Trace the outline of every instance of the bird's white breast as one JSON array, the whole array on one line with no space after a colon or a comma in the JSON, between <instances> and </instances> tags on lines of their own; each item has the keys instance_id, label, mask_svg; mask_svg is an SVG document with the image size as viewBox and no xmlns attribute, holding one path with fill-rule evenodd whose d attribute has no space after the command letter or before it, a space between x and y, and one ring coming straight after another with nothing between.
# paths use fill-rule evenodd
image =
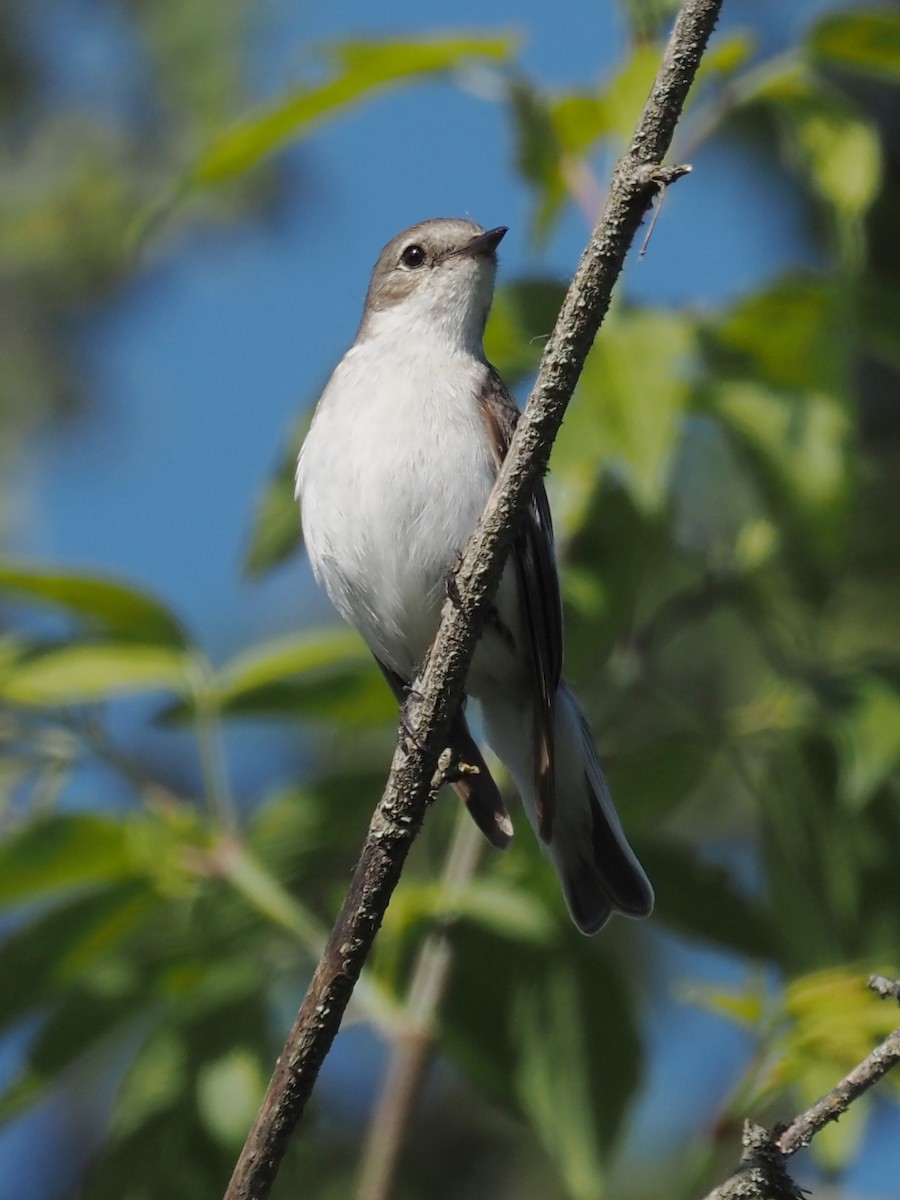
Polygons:
<instances>
[{"instance_id":1,"label":"bird's white breast","mask_svg":"<svg viewBox=\"0 0 900 1200\"><path fill-rule=\"evenodd\" d=\"M376 655L406 679L412 679L434 637L445 592L445 579L481 514L495 476L495 466L478 401L486 365L464 349L431 336L416 337L409 327L371 337L353 347L338 366L322 397L298 462L297 491L300 498L305 541L313 568L340 613L358 628Z\"/></svg>"}]
</instances>

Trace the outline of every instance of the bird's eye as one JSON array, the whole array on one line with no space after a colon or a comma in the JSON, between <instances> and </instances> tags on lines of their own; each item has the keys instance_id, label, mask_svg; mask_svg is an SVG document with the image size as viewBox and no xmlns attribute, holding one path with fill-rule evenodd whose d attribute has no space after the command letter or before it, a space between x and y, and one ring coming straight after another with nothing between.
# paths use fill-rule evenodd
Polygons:
<instances>
[{"instance_id":1,"label":"bird's eye","mask_svg":"<svg viewBox=\"0 0 900 1200\"><path fill-rule=\"evenodd\" d=\"M408 268L416 268L422 266L426 260L426 254L422 246L415 244L411 244L404 249L401 255L400 260L401 264Z\"/></svg>"}]
</instances>

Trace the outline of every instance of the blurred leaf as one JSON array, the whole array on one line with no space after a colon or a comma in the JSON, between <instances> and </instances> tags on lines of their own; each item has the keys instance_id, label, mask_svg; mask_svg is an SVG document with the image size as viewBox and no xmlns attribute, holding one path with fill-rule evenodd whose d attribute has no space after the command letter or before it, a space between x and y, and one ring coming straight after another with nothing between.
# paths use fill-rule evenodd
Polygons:
<instances>
[{"instance_id":1,"label":"blurred leaf","mask_svg":"<svg viewBox=\"0 0 900 1200\"><path fill-rule=\"evenodd\" d=\"M186 635L177 619L160 603L145 593L124 584L76 572L63 573L35 568L30 565L0 564L0 594L5 593L17 600L24 599L65 609L71 615L88 622L94 630L115 638L135 643L147 643L174 648L184 648L189 644Z\"/></svg>"},{"instance_id":2,"label":"blurred leaf","mask_svg":"<svg viewBox=\"0 0 900 1200\"><path fill-rule=\"evenodd\" d=\"M300 544L302 536L298 504L294 494L297 457L311 422L313 411L312 406L295 424L276 472L266 484L257 502L252 522L249 544L244 559L244 569L251 578L259 577L288 558Z\"/></svg>"},{"instance_id":3,"label":"blurred leaf","mask_svg":"<svg viewBox=\"0 0 900 1200\"><path fill-rule=\"evenodd\" d=\"M199 186L216 184L245 172L269 155L310 132L368 94L381 92L427 76L443 76L480 59L501 61L509 57L516 43L509 36L461 35L450 34L437 37L377 42L371 40L338 42L324 48L323 54L332 75L323 85L299 87L256 116L237 123L213 141L191 169L190 182Z\"/></svg>"},{"instance_id":4,"label":"blurred leaf","mask_svg":"<svg viewBox=\"0 0 900 1200\"><path fill-rule=\"evenodd\" d=\"M860 337L867 352L890 366L896 371L900 371L900 324L897 319L897 314L900 310L900 284L886 282L869 278L863 282L860 298Z\"/></svg>"},{"instance_id":5,"label":"blurred leaf","mask_svg":"<svg viewBox=\"0 0 900 1200\"><path fill-rule=\"evenodd\" d=\"M287 678L349 663L369 666L372 659L357 633L341 627L334 629L322 629L295 635L290 635L258 645L227 662L217 674L213 687L217 695L225 701L241 693Z\"/></svg>"},{"instance_id":6,"label":"blurred leaf","mask_svg":"<svg viewBox=\"0 0 900 1200\"><path fill-rule=\"evenodd\" d=\"M728 35L716 37L703 55L697 74L697 82L705 81L710 77L722 76L726 78L732 75L745 64L756 48L756 40L748 31L742 31Z\"/></svg>"},{"instance_id":7,"label":"blurred leaf","mask_svg":"<svg viewBox=\"0 0 900 1200\"><path fill-rule=\"evenodd\" d=\"M152 1117L166 1109L184 1095L188 1084L188 1048L185 1044L182 1031L176 1027L161 1026L148 1039L131 1064L117 1096L113 1111L112 1136L116 1141L147 1124Z\"/></svg>"},{"instance_id":8,"label":"blurred leaf","mask_svg":"<svg viewBox=\"0 0 900 1200\"><path fill-rule=\"evenodd\" d=\"M845 393L847 378L847 354L846 317L839 294L823 276L793 272L742 299L717 320L709 330L715 349L739 357L735 374L753 365L767 383L789 389L823 391L839 395Z\"/></svg>"},{"instance_id":9,"label":"blurred leaf","mask_svg":"<svg viewBox=\"0 0 900 1200\"><path fill-rule=\"evenodd\" d=\"M865 986L866 974L844 967L809 974L792 981L786 988L784 1006L787 1025L774 1050L771 1072L765 1083L769 1091L780 1092L789 1089L799 1096L798 1103L808 1107L871 1052L874 1043L883 1039L896 1027L896 1008L882 1002ZM864 1105L856 1121L851 1123L846 1133L827 1139L816 1154L821 1164L832 1169L845 1166L858 1148L866 1110ZM889 965L884 972L890 975L893 971Z\"/></svg>"},{"instance_id":10,"label":"blurred leaf","mask_svg":"<svg viewBox=\"0 0 900 1200\"><path fill-rule=\"evenodd\" d=\"M497 288L485 336L485 348L487 356L511 388L537 370L546 342L555 324L566 290L564 282L549 279L527 278Z\"/></svg>"},{"instance_id":11,"label":"blurred leaf","mask_svg":"<svg viewBox=\"0 0 900 1200\"><path fill-rule=\"evenodd\" d=\"M689 395L691 359L695 344L692 323L673 315L640 310L611 314L591 352L553 452L554 486L563 530L579 525L602 470L606 470L622 481L640 510L650 514L659 511L667 494L672 463Z\"/></svg>"},{"instance_id":12,"label":"blurred leaf","mask_svg":"<svg viewBox=\"0 0 900 1200\"><path fill-rule=\"evenodd\" d=\"M0 1122L12 1120L28 1108L46 1099L49 1091L65 1082L61 1077L74 1063L119 1035L124 1027L141 1018L143 997L128 988L111 995L77 986L61 998L29 1047L26 1066L0 1094ZM43 987L35 1005L45 1006L50 991Z\"/></svg>"},{"instance_id":13,"label":"blurred leaf","mask_svg":"<svg viewBox=\"0 0 900 1200\"><path fill-rule=\"evenodd\" d=\"M257 1056L245 1048L236 1048L228 1054L201 1067L197 1079L197 1096L200 1115L212 1135L227 1145L240 1148L255 1117L266 1086L267 1080Z\"/></svg>"},{"instance_id":14,"label":"blurred leaf","mask_svg":"<svg viewBox=\"0 0 900 1200\"><path fill-rule=\"evenodd\" d=\"M712 988L705 981L702 985L689 983L678 988L679 998L726 1019L740 1026L753 1029L759 1025L765 1014L765 994L761 985L753 984L739 991L731 991Z\"/></svg>"},{"instance_id":15,"label":"blurred leaf","mask_svg":"<svg viewBox=\"0 0 900 1200\"><path fill-rule=\"evenodd\" d=\"M845 749L841 759L843 791L852 809L858 811L895 770L900 762L900 697L896 689L874 677L868 677L862 681L852 708L839 716L837 724L837 735Z\"/></svg>"},{"instance_id":16,"label":"blurred leaf","mask_svg":"<svg viewBox=\"0 0 900 1200\"><path fill-rule=\"evenodd\" d=\"M0 695L13 702L26 705L68 705L102 701L115 696L155 691L187 692L191 690L195 660L192 655L170 647L120 643L78 644L44 650L24 657L0 679Z\"/></svg>"},{"instance_id":17,"label":"blurred leaf","mask_svg":"<svg viewBox=\"0 0 900 1200\"><path fill-rule=\"evenodd\" d=\"M566 192L566 186L560 167L561 150L547 104L539 91L523 80L516 80L510 88L509 101L515 123L517 150L517 167L523 178L535 187L539 199L533 219L533 236L539 244L544 242L550 231L551 224L559 209Z\"/></svg>"},{"instance_id":18,"label":"blurred leaf","mask_svg":"<svg viewBox=\"0 0 900 1200\"><path fill-rule=\"evenodd\" d=\"M221 715L236 718L259 717L305 717L355 725L381 724L396 719L396 703L359 636L350 630L321 630L281 638L255 647L227 663L204 690L203 702L216 705ZM162 714L163 721L183 721L193 713L190 700L173 705Z\"/></svg>"},{"instance_id":19,"label":"blurred leaf","mask_svg":"<svg viewBox=\"0 0 900 1200\"><path fill-rule=\"evenodd\" d=\"M693 939L710 942L743 955L765 960L773 954L775 944L770 914L757 900L743 894L731 881L725 868L709 864L687 846L668 839L638 835L631 839L637 854L653 884L656 894L655 918L670 928Z\"/></svg>"},{"instance_id":20,"label":"blurred leaf","mask_svg":"<svg viewBox=\"0 0 900 1200\"><path fill-rule=\"evenodd\" d=\"M504 937L539 943L548 940L556 924L539 898L499 878L487 877L475 880L450 896L439 880L403 880L393 897L384 924L389 936L414 924L443 920L469 920Z\"/></svg>"},{"instance_id":21,"label":"blurred leaf","mask_svg":"<svg viewBox=\"0 0 900 1200\"><path fill-rule=\"evenodd\" d=\"M496 937L471 925L458 933L456 966L443 1018L449 1055L505 1107L525 1119L563 1175L569 1195L587 1200L601 1195L604 1151L610 1148L638 1079L639 1046L631 1009L618 977L589 943L567 928L557 946L537 947Z\"/></svg>"},{"instance_id":22,"label":"blurred leaf","mask_svg":"<svg viewBox=\"0 0 900 1200\"><path fill-rule=\"evenodd\" d=\"M841 546L850 491L850 419L841 401L823 393L786 393L767 389L750 382L720 382L714 389L711 406L755 470L773 515L787 538L796 565L806 568L832 562Z\"/></svg>"},{"instance_id":23,"label":"blurred leaf","mask_svg":"<svg viewBox=\"0 0 900 1200\"><path fill-rule=\"evenodd\" d=\"M621 812L628 813L628 827L633 833L641 828L652 828L695 790L708 771L714 747L691 733L682 731L658 736L636 747L618 753L606 760L605 767L611 791Z\"/></svg>"},{"instance_id":24,"label":"blurred leaf","mask_svg":"<svg viewBox=\"0 0 900 1200\"><path fill-rule=\"evenodd\" d=\"M808 36L808 46L813 57L824 65L857 72L894 83L900 83L900 14L885 7L840 13L826 17L814 25Z\"/></svg>"},{"instance_id":25,"label":"blurred leaf","mask_svg":"<svg viewBox=\"0 0 900 1200\"><path fill-rule=\"evenodd\" d=\"M517 143L517 164L522 175L536 189L537 201L533 222L534 236L539 243L545 240L559 215L569 190L577 193L583 184L577 160L585 158L603 138L615 139L615 153L630 136L654 80L659 61L659 47L652 44L637 44L627 62L596 90L578 90L555 96L547 96L529 83L517 79L510 90L510 103L515 123ZM584 205L599 204L602 198L599 185L593 185Z\"/></svg>"},{"instance_id":26,"label":"blurred leaf","mask_svg":"<svg viewBox=\"0 0 900 1200\"><path fill-rule=\"evenodd\" d=\"M879 139L873 124L864 118L847 97L800 66L792 66L779 75L768 77L753 97L768 104L782 135L782 144L789 161L821 197L833 206L838 218L855 218L864 214L877 194L881 179L881 155Z\"/></svg>"},{"instance_id":27,"label":"blurred leaf","mask_svg":"<svg viewBox=\"0 0 900 1200\"><path fill-rule=\"evenodd\" d=\"M660 48L652 44L637 44L626 62L595 92L572 92L559 97L552 105L553 121L562 149L569 154L585 154L600 138L613 137L621 144L631 137L637 119L649 94L659 66Z\"/></svg>"},{"instance_id":28,"label":"blurred leaf","mask_svg":"<svg viewBox=\"0 0 900 1200\"><path fill-rule=\"evenodd\" d=\"M120 821L93 815L47 817L33 821L0 842L0 905L33 900L57 891L125 879L133 875L133 863L130 851L128 827Z\"/></svg>"},{"instance_id":29,"label":"blurred leaf","mask_svg":"<svg viewBox=\"0 0 900 1200\"><path fill-rule=\"evenodd\" d=\"M128 939L139 925L147 920L157 902L156 896L144 881L131 881L104 887L43 912L15 929L0 946L0 971L5 982L0 994L0 1027L27 1015L33 1008L46 1005L66 986L89 976L92 967Z\"/></svg>"}]
</instances>

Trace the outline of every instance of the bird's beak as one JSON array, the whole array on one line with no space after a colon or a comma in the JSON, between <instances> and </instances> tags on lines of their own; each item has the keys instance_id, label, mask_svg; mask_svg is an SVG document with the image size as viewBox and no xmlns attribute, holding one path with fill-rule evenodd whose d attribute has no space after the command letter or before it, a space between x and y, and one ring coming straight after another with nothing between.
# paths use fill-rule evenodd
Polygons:
<instances>
[{"instance_id":1,"label":"bird's beak","mask_svg":"<svg viewBox=\"0 0 900 1200\"><path fill-rule=\"evenodd\" d=\"M508 227L497 227L477 236L457 251L459 255L471 257L491 256L507 232Z\"/></svg>"}]
</instances>

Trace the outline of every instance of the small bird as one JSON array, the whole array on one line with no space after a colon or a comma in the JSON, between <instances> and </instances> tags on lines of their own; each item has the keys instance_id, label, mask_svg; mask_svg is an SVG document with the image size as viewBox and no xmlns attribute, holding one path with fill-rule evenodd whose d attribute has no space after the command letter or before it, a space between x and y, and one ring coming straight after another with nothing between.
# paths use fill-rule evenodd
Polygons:
<instances>
[{"instance_id":1,"label":"small bird","mask_svg":"<svg viewBox=\"0 0 900 1200\"><path fill-rule=\"evenodd\" d=\"M482 340L493 296L498 247L507 227L486 230L470 220L438 217L410 227L386 244L374 267L356 339L326 384L298 459L296 483L305 541L313 570L341 616L360 631L401 706L435 637L450 576L482 512L513 435L520 411L485 354ZM653 908L653 891L621 829L582 710L562 678L562 613L549 506L542 483L537 488L506 567L469 671L466 692L480 702L487 742L506 766L524 802L531 824L556 868L573 921L584 934L596 933L615 911L630 917L646 917ZM463 765L454 786L484 834L499 848L509 844L513 830L506 806L467 725L464 700L451 733L453 761Z\"/></svg>"}]
</instances>

